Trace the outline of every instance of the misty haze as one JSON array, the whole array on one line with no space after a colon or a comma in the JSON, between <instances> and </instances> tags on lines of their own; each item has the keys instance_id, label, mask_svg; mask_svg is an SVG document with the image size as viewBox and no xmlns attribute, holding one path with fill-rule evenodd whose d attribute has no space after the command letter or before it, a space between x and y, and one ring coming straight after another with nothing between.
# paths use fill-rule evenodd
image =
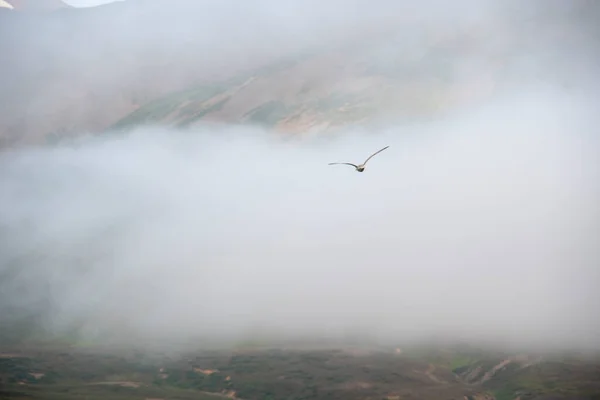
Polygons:
<instances>
[{"instance_id":1,"label":"misty haze","mask_svg":"<svg viewBox=\"0 0 600 400\"><path fill-rule=\"evenodd\" d=\"M599 51L596 3L587 1L425 1L421 2L256 0L251 2L129 0L92 7L98 2L0 1L0 277L0 398L97 398L382 399L592 399L600 397L600 284ZM328 166L334 162L362 163L370 154L386 146L360 174L349 166Z\"/></svg>"}]
</instances>

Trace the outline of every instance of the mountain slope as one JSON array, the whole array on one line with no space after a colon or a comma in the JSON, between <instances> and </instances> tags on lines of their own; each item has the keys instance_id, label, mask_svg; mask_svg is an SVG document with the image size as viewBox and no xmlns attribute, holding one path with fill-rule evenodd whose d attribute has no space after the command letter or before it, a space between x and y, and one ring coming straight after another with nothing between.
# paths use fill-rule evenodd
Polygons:
<instances>
[{"instance_id":1,"label":"mountain slope","mask_svg":"<svg viewBox=\"0 0 600 400\"><path fill-rule=\"evenodd\" d=\"M480 386L489 392L494 394L495 400L532 399L586 399L592 393L600 394L600 366L596 365L592 366L584 361L573 357L556 357L516 356L512 355L500 359L476 362L468 366L455 370L458 374L467 384Z\"/></svg>"},{"instance_id":2,"label":"mountain slope","mask_svg":"<svg viewBox=\"0 0 600 400\"><path fill-rule=\"evenodd\" d=\"M223 32L206 16L185 6L157 7L161 1L115 3L90 9L67 9L54 13L0 13L0 50L4 61L0 84L0 146L41 143L48 134L68 135L101 131L140 105L176 90L183 90L193 84L205 84L229 78L244 71L268 64L280 57L297 52L302 43L284 49L274 41L275 48L268 46L249 46L248 42L264 41L268 32L257 32L247 39L242 41L252 26L239 24L239 30ZM170 19L177 19L177 24L172 26L164 25ZM234 24L238 21L220 22Z\"/></svg>"},{"instance_id":3,"label":"mountain slope","mask_svg":"<svg viewBox=\"0 0 600 400\"><path fill-rule=\"evenodd\" d=\"M250 400L275 399L343 399L347 400L378 399L394 400L407 399L442 400L446 399L487 400L597 400L600 393L600 365L598 361L572 357L542 360L529 356L505 355L506 359L500 362L492 350L483 350L468 353L478 358L455 377L447 365L432 363L425 354L408 356L382 349L376 351L365 348L337 347L322 349L302 348L206 351L190 350L180 353L143 352L136 349L124 350L84 346L67 348L48 346L44 348L29 347L29 352L9 351L0 352L0 380L7 383L0 396L8 392L32 398L101 398L117 396L124 398L211 398L209 395ZM490 378L486 383L465 381L465 374L469 368L473 370L484 365ZM466 356L453 346L442 349L432 349L436 355L457 359Z\"/></svg>"},{"instance_id":4,"label":"mountain slope","mask_svg":"<svg viewBox=\"0 0 600 400\"><path fill-rule=\"evenodd\" d=\"M146 104L115 124L116 128L148 123L158 123L179 127L187 127L206 121L212 122L255 123L267 126L283 132L297 133L309 130L327 130L350 124L358 124L384 118L403 118L430 117L446 110L487 98L493 93L494 84L503 66L491 57L481 60L486 66L475 74L466 74L459 69L471 60L445 59L443 53L448 43L435 43L423 54L393 53L384 66L376 61L377 53L393 51L395 46L401 46L392 36L334 49L320 50L304 56L286 60L218 84L177 92ZM439 68L427 68L436 64Z\"/></svg>"},{"instance_id":5,"label":"mountain slope","mask_svg":"<svg viewBox=\"0 0 600 400\"><path fill-rule=\"evenodd\" d=\"M522 17L515 3L507 2L503 12L489 11L476 18L465 18L458 9L436 3L436 14L423 5L422 9L381 1L356 0L352 11L337 0L321 4L284 1L278 8L262 0L250 6L228 0L222 4L173 0L166 9L159 0L115 3L89 9L66 9L50 13L0 12L0 52L4 60L0 83L0 148L43 143L86 133L101 133L113 127L123 128L145 123L158 123L176 127L190 127L201 122L260 123L288 133L329 130L349 124L370 123L381 120L428 117L483 100L508 83L516 85L562 74L563 81L574 77L563 64L567 62L584 64L583 54L592 54L585 45L585 33L568 13L539 8L537 19ZM538 66L523 68L525 57L546 57ZM580 9L568 12L586 13L583 1Z\"/></svg>"},{"instance_id":6,"label":"mountain slope","mask_svg":"<svg viewBox=\"0 0 600 400\"><path fill-rule=\"evenodd\" d=\"M206 98L207 104L193 103L198 108L189 113L196 119L205 112L204 119L236 122L254 119L277 112L288 118L277 127L294 133L310 126L336 125L336 121L324 122L329 117L358 122L383 106L383 114L400 107L429 108L439 74L435 66L417 67L418 59L433 45L447 39L475 38L481 28L473 24L458 28L448 23L422 25L420 19L406 13L389 16L389 10L382 8L368 17L339 15L339 5L333 2L320 6L316 12L302 7L288 17L284 8L280 19L271 17L272 5L250 8L228 1L239 13L231 13L225 6L177 0L165 9L159 1L115 3L91 9L69 9L45 15L9 12L0 23L0 53L7 56L3 74L0 78L0 101L7 106L0 108L0 147L44 143L48 137L67 137L87 132L101 132L136 110L129 122L146 112L138 107L156 108L154 101L168 102L193 87L222 86L224 82L236 82L226 96L229 101ZM399 85L398 78L405 69L404 63L412 64L408 68L421 68L419 82ZM305 61L282 71L281 63L300 54ZM416 93L418 98L407 102L405 96L398 101L398 90ZM442 66L460 57L460 53L443 55ZM240 77L253 78L261 68L260 78L248 83ZM176 117L174 124L191 125L190 121ZM206 113L213 101L220 109ZM369 9L371 3L362 0L356 3ZM340 112L347 99L354 105ZM172 107L190 109L195 106L180 104ZM379 55L368 51L379 47ZM301 7L296 2L285 7ZM271 67L277 72L267 76ZM330 110L325 115L319 107ZM438 57L433 49L431 57Z\"/></svg>"}]
</instances>

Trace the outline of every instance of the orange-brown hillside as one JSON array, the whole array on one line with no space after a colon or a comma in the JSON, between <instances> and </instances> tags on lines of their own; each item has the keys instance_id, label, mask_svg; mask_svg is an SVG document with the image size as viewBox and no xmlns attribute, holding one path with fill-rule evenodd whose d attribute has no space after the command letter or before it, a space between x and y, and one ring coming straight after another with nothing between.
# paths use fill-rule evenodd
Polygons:
<instances>
[{"instance_id":1,"label":"orange-brown hillside","mask_svg":"<svg viewBox=\"0 0 600 400\"><path fill-rule=\"evenodd\" d=\"M381 25L367 25L328 31L325 46L318 39L295 42L288 38L272 37L270 31L258 32L246 45L237 43L245 39L242 28L220 38L196 35L197 29L183 23L158 29L154 23L157 18L180 18L177 7L163 15L150 7L135 7L131 3L123 2L87 10L71 10L40 16L7 18L0 45L2 53L11 54L0 77L0 99L7 105L0 110L0 135L2 147L45 142L48 138L63 137L84 132L100 132L113 126L121 127L148 122L186 127L205 121L265 123L285 132L300 132L310 129L326 129L350 123L359 123L380 116L429 113L488 95L493 88L494 75L502 63L501 55L490 52L484 56L485 68L472 75L462 70L458 58L447 54L457 45L466 56L481 49L482 43L477 41L478 25L461 32L442 28L429 28L423 42L425 47L408 48L394 20ZM136 20L136 30L126 26Z\"/></svg>"},{"instance_id":2,"label":"orange-brown hillside","mask_svg":"<svg viewBox=\"0 0 600 400\"><path fill-rule=\"evenodd\" d=\"M115 127L157 123L180 127L189 127L199 123L228 121L233 122L255 123L272 127L278 131L294 133L329 130L349 124L359 124L380 118L415 117L429 116L482 99L493 93L495 77L503 64L490 56L485 69L473 74L450 70L431 71L424 66L432 61L427 57L436 57L435 53L450 44L441 42L432 46L430 54L392 63L387 68L372 61L373 51L369 40L359 46L355 43L333 50L323 51L292 59L241 75L232 80L194 87L151 101L119 121Z\"/></svg>"},{"instance_id":3,"label":"orange-brown hillside","mask_svg":"<svg viewBox=\"0 0 600 400\"><path fill-rule=\"evenodd\" d=\"M184 127L206 122L259 123L283 132L324 131L346 125L372 122L379 119L427 117L479 101L491 95L505 76L515 55L532 44L539 45L539 37L532 39L531 27L504 17L455 23L450 17L443 21L421 21L407 10L365 19L335 15L344 9L342 3L308 30L311 15L279 23L274 17L266 23L252 16L252 7L228 0L222 9L231 10L216 18L211 14L214 3L173 0L168 7L156 0L117 2L89 9L68 9L53 13L0 13L0 54L4 55L0 79L0 148L38 143L88 132L101 133L111 128L124 128L148 123ZM570 34L553 23L545 29L555 37ZM540 37L546 34L541 27L536 27Z\"/></svg>"}]
</instances>

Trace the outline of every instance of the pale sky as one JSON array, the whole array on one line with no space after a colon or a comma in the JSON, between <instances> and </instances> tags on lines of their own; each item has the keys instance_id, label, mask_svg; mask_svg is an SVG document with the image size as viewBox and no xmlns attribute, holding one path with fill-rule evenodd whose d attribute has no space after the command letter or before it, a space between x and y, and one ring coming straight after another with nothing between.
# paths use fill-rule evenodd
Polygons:
<instances>
[{"instance_id":1,"label":"pale sky","mask_svg":"<svg viewBox=\"0 0 600 400\"><path fill-rule=\"evenodd\" d=\"M97 6L103 4L110 3L116 1L124 1L122 0L62 0L66 3L73 6L78 7L88 7Z\"/></svg>"}]
</instances>

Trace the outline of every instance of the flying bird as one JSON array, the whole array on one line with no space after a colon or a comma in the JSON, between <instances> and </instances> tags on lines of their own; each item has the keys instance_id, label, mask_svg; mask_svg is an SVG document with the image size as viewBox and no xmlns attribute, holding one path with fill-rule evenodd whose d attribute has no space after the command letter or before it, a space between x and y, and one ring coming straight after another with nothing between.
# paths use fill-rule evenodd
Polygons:
<instances>
[{"instance_id":1,"label":"flying bird","mask_svg":"<svg viewBox=\"0 0 600 400\"><path fill-rule=\"evenodd\" d=\"M350 163L337 163L339 162L333 163L329 163L329 165L349 165L354 167L357 172L363 172L365 169L367 162L373 157L384 150L390 147L391 146L387 146L377 151L368 157L363 163L358 165Z\"/></svg>"}]
</instances>

